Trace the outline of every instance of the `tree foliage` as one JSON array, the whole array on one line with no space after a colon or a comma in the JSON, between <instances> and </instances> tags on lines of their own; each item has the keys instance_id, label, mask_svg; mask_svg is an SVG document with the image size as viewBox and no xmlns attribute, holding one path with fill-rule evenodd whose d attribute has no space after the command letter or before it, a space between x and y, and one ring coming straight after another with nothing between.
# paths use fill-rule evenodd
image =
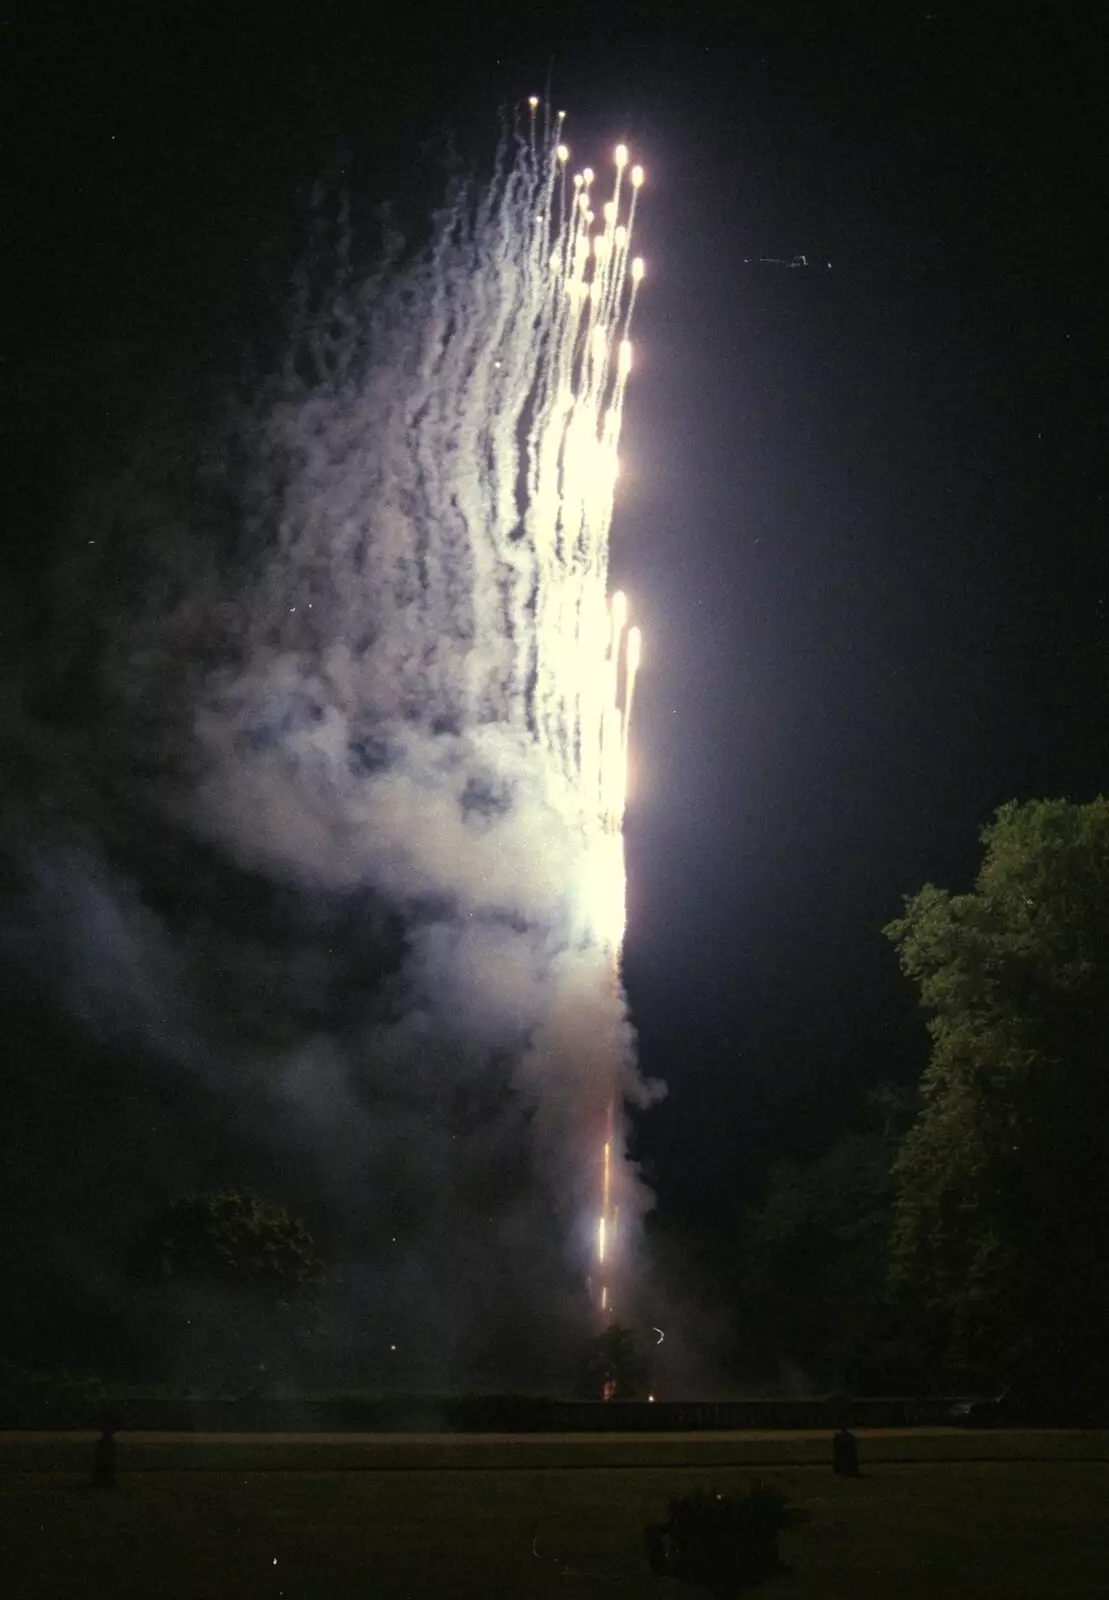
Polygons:
<instances>
[{"instance_id":1,"label":"tree foliage","mask_svg":"<svg viewBox=\"0 0 1109 1600\"><path fill-rule=\"evenodd\" d=\"M933 1052L922 1082L922 1110L900 1149L894 1172L897 1191L892 1253L894 1279L913 1294L937 1347L947 1355L953 1374L1029 1375L1055 1383L1100 1372L1109 1328L1109 959L1109 798L1084 805L1047 801L1005 805L982 833L985 858L971 893L956 895L929 885L907 901L904 915L886 928L930 1018Z\"/></svg>"},{"instance_id":2,"label":"tree foliage","mask_svg":"<svg viewBox=\"0 0 1109 1600\"><path fill-rule=\"evenodd\" d=\"M307 1227L283 1208L269 1203L251 1191L223 1191L182 1196L166 1207L148 1244L148 1266L155 1278L210 1287L250 1289L282 1300L315 1292L322 1280L324 1270Z\"/></svg>"},{"instance_id":3,"label":"tree foliage","mask_svg":"<svg viewBox=\"0 0 1109 1600\"><path fill-rule=\"evenodd\" d=\"M899 1138L916 1105L912 1094L885 1086L871 1096L866 1128L848 1134L808 1164L787 1161L776 1164L761 1202L748 1215L745 1234L741 1340L750 1365L779 1380L790 1369L820 1388L870 1389L920 1384L919 1354L888 1283L888 1250L893 1210L892 1166Z\"/></svg>"},{"instance_id":4,"label":"tree foliage","mask_svg":"<svg viewBox=\"0 0 1109 1600\"><path fill-rule=\"evenodd\" d=\"M323 1267L306 1225L251 1191L226 1190L182 1196L167 1206L140 1245L133 1264L143 1289L139 1302L137 1331L149 1351L160 1350L162 1367L188 1388L225 1392L256 1392L304 1357L318 1323L318 1293L324 1281Z\"/></svg>"}]
</instances>

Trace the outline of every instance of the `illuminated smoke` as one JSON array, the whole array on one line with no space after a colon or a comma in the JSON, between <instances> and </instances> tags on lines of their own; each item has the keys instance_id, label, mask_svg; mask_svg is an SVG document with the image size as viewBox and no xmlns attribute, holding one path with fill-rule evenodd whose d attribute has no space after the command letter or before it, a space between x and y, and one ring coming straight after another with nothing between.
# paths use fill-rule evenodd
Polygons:
<instances>
[{"instance_id":1,"label":"illuminated smoke","mask_svg":"<svg viewBox=\"0 0 1109 1600\"><path fill-rule=\"evenodd\" d=\"M304 281L287 358L242 425L250 459L246 522L261 556L233 592L198 589L156 620L166 684L188 677L190 652L166 646L204 632L207 664L186 690L195 756L190 821L247 863L312 888L373 888L412 913L402 1020L368 1043L377 1059L399 1059L430 1022L516 1063L513 1080L570 1249L589 1276L594 1304L610 1316L628 1268L620 1266L647 1198L623 1154L620 1107L649 1097L638 1075L618 970L625 923L624 817L629 721L641 644L623 594L609 594L609 545L622 415L632 362L630 327L644 265L630 253L642 171L618 145L605 191L589 167L572 173L561 125L530 102L527 123L504 140L491 184L453 183L427 245L412 261L389 260L360 282L342 241L336 280L322 296ZM296 1063L289 1085L311 1084L311 1069ZM131 641L130 662L154 659Z\"/></svg>"}]
</instances>

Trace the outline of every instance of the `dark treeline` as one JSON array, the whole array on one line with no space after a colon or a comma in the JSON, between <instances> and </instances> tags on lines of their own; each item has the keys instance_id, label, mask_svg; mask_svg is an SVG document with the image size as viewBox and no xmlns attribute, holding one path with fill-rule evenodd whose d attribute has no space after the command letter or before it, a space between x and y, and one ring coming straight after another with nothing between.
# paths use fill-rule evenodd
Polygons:
<instances>
[{"instance_id":1,"label":"dark treeline","mask_svg":"<svg viewBox=\"0 0 1109 1600\"><path fill-rule=\"evenodd\" d=\"M1109 1156L1109 800L1084 805L1045 801L1003 806L983 832L984 860L972 890L962 895L926 885L886 929L928 1018L932 1056L918 1086L878 1088L862 1107L855 1128L809 1160L776 1163L757 1199L736 1218L733 1236L698 1241L731 1306L729 1364L737 1374L773 1387L882 1393L1011 1386L1047 1407L1106 1401L1104 1351L1109 1329L1109 1201L1104 1181Z\"/></svg>"},{"instance_id":2,"label":"dark treeline","mask_svg":"<svg viewBox=\"0 0 1109 1600\"><path fill-rule=\"evenodd\" d=\"M773 1163L758 1194L719 1226L696 1227L662 1207L652 1226L652 1246L663 1276L692 1284L719 1309L714 1331L717 1378L732 1392L919 1394L1009 1386L1046 1404L1073 1407L1109 1401L1103 1356L1109 1325L1109 1071L1109 798L1083 805L1049 801L1006 805L983 831L984 858L967 894L926 885L885 930L920 998L931 1037L931 1058L918 1085L879 1087L864 1100L853 1129L811 1157ZM76 1126L84 1095L60 1030L26 1012L23 1032L9 1031L5 1048L31 1070L8 1144L4 1304L0 1351L12 1370L66 1368L116 1379L154 1379L236 1395L336 1372L328 1356L328 1292L343 1266L297 1214L250 1191L228 1187L147 1205L102 1187L103 1215L90 1232L84 1166L95 1165L115 1123L109 1108L128 1087L121 1062L84 1060L101 1089L102 1122ZM21 1172L17 1155L34 1122L66 1125L69 1155L47 1195ZM172 1119L178 1144L204 1142L211 1131L199 1100L187 1121L148 1090L141 1117L132 1106L134 1132L162 1140ZM601 1352L617 1373L616 1397L639 1398L664 1379L664 1363L648 1363L641 1329L636 1350ZM78 1200L84 1239L96 1235L106 1278L65 1271L64 1239L76 1236ZM136 1154L114 1146L104 1172L126 1188ZM222 1151L206 1142L211 1170L234 1166L234 1145ZM280 1162L255 1169L270 1194L280 1187ZM169 1187L177 1157L167 1157Z\"/></svg>"}]
</instances>

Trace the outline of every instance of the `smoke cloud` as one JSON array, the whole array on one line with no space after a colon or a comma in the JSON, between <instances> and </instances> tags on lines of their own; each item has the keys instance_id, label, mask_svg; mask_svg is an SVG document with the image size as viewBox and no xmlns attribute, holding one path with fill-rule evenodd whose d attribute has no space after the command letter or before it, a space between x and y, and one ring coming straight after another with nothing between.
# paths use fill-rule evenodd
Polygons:
<instances>
[{"instance_id":1,"label":"smoke cloud","mask_svg":"<svg viewBox=\"0 0 1109 1600\"><path fill-rule=\"evenodd\" d=\"M190 1186L252 1181L309 1216L332 1259L329 1359L391 1382L557 1382L586 1326L606 1108L647 1103L610 939L591 915L597 877L609 873L620 820L598 800L596 768L614 709L596 701L597 681L622 682L616 643L606 643L607 542L626 363L628 214L618 206L600 231L610 253L598 249L552 146L507 139L487 188L454 181L422 251L388 237L372 271L357 272L342 205L326 282L309 265L298 274L286 350L274 369L182 429L177 411L148 422L121 477L89 499L58 585L54 627L5 722L3 845L8 877L0 939L7 988L29 1019L50 1017L60 1039L24 1136L24 1178L53 1140L61 1155L95 1105L70 1198L99 1191L84 1243L56 1253L63 1277L83 1248L89 1294L111 1303L128 1240L154 1202ZM650 1197L620 1150L617 1111L614 1185L622 1242L617 1287L634 1295L634 1236ZM48 1102L66 1084L74 1122L56 1118Z\"/></svg>"}]
</instances>

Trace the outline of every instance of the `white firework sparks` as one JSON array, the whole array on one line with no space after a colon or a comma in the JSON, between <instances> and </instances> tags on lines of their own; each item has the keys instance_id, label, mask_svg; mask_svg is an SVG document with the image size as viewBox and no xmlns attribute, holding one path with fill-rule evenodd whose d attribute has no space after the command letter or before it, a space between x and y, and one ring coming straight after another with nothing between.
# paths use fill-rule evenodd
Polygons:
<instances>
[{"instance_id":1,"label":"white firework sparks","mask_svg":"<svg viewBox=\"0 0 1109 1600\"><path fill-rule=\"evenodd\" d=\"M438 215L431 243L418 259L355 288L349 280L322 313L306 311L277 390L265 398L259 503L278 504L277 549L245 608L247 668L225 678L200 721L201 738L237 753L212 768L236 773L237 794L213 797L211 815L248 814L254 848L279 856L295 812L297 860L328 858L327 876L356 882L370 853L386 890L391 849L408 859L396 880L458 895L474 841L439 802L452 784L456 811L497 805L507 790L525 788L560 825L564 842L549 862L506 840L470 867L475 905L532 914L522 883L571 901L569 944L595 953L597 982L616 991L625 915L624 820L629 718L641 645L623 594L609 594L609 546L621 424L632 359L630 328L644 264L631 251L642 169L617 145L606 191L590 168L572 172L559 112L552 125L532 100L526 126L504 141L493 182L479 193L459 183ZM604 1167L591 1186L595 1301L611 1316L621 1052L588 1040L592 1130ZM252 778L244 780L242 730L274 725L279 706L281 751L296 758L300 789L293 805L271 780L277 757L263 749ZM313 842L313 763L332 805L345 794L344 823Z\"/></svg>"}]
</instances>

